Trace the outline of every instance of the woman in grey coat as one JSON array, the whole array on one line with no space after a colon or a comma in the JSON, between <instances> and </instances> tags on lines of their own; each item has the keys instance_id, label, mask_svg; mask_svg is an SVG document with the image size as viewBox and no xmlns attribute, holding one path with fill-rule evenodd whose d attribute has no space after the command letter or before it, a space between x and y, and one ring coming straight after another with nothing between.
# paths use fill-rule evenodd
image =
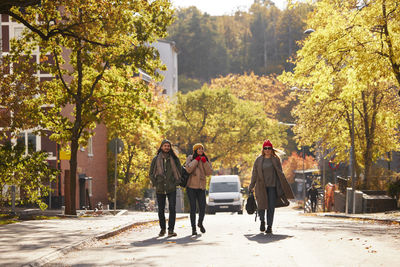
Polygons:
<instances>
[{"instance_id":1,"label":"woman in grey coat","mask_svg":"<svg viewBox=\"0 0 400 267\"><path fill-rule=\"evenodd\" d=\"M272 144L269 140L266 140L263 145L262 154L255 161L253 168L251 182L249 188L251 192L255 189L255 195L258 208L258 211L261 223L260 227L260 231L268 233L272 233L272 228L274 216L275 208L289 205L288 199L293 199L294 196L290 186L287 181L282 169L280 158L276 154ZM265 210L267 210L267 229L265 229Z\"/></svg>"}]
</instances>

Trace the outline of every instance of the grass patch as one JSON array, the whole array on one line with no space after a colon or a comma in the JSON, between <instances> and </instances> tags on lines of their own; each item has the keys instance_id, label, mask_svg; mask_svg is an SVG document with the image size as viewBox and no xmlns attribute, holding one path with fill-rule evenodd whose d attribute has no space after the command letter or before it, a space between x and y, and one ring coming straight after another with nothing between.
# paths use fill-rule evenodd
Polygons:
<instances>
[{"instance_id":1,"label":"grass patch","mask_svg":"<svg viewBox=\"0 0 400 267\"><path fill-rule=\"evenodd\" d=\"M46 216L40 215L38 216L33 216L33 218L31 219L36 220L50 220L57 219L61 219L61 217L55 216Z\"/></svg>"},{"instance_id":2,"label":"grass patch","mask_svg":"<svg viewBox=\"0 0 400 267\"><path fill-rule=\"evenodd\" d=\"M5 225L14 223L18 222L18 216L14 215L6 214L0 214L0 225Z\"/></svg>"},{"instance_id":3,"label":"grass patch","mask_svg":"<svg viewBox=\"0 0 400 267\"><path fill-rule=\"evenodd\" d=\"M34 215L21 215L21 216L6 214L0 214L0 225L5 225L9 224L16 223L29 220L46 220L61 219L61 217L55 216Z\"/></svg>"}]
</instances>

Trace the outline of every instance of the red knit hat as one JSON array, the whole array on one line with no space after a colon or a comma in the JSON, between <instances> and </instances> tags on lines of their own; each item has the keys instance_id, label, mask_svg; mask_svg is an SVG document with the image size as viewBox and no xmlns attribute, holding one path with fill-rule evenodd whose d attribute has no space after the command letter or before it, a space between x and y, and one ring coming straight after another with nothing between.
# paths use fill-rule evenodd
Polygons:
<instances>
[{"instance_id":1,"label":"red knit hat","mask_svg":"<svg viewBox=\"0 0 400 267\"><path fill-rule=\"evenodd\" d=\"M271 140L266 140L265 142L264 140L263 148L266 147L272 147L273 149L273 146L271 142L269 141Z\"/></svg>"}]
</instances>

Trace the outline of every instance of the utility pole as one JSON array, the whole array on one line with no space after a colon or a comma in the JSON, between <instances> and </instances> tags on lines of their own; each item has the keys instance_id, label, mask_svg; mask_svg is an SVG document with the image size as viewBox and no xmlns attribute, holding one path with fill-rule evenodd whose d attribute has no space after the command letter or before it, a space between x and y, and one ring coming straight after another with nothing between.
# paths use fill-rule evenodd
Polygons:
<instances>
[{"instance_id":1,"label":"utility pole","mask_svg":"<svg viewBox=\"0 0 400 267\"><path fill-rule=\"evenodd\" d=\"M118 139L116 138L114 142L115 142L115 151L114 149L115 163L114 180L114 216L116 215L116 211L117 195L117 166L118 148Z\"/></svg>"},{"instance_id":2,"label":"utility pole","mask_svg":"<svg viewBox=\"0 0 400 267\"><path fill-rule=\"evenodd\" d=\"M305 148L304 146L302 147L303 153L303 167L302 165L303 173L303 195L304 209L304 213L306 213L306 180L304 167L305 155Z\"/></svg>"},{"instance_id":3,"label":"utility pole","mask_svg":"<svg viewBox=\"0 0 400 267\"><path fill-rule=\"evenodd\" d=\"M354 130L354 100L352 100L352 104L351 123L351 140L350 159L350 172L352 183L352 195L353 203L352 212L354 215L355 211L355 188L356 184L355 177L355 149Z\"/></svg>"},{"instance_id":4,"label":"utility pole","mask_svg":"<svg viewBox=\"0 0 400 267\"><path fill-rule=\"evenodd\" d=\"M325 185L326 179L325 175L326 177L325 161L325 150L323 147L323 156L322 160L323 168L322 183L323 193L323 199L322 204L323 208L323 212L325 212Z\"/></svg>"}]
</instances>

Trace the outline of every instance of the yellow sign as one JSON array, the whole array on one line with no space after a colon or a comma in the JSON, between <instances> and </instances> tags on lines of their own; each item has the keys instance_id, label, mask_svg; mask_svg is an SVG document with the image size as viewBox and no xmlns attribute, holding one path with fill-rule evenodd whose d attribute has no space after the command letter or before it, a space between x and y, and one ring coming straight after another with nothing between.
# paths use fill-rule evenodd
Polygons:
<instances>
[{"instance_id":1,"label":"yellow sign","mask_svg":"<svg viewBox=\"0 0 400 267\"><path fill-rule=\"evenodd\" d=\"M71 156L71 152L70 151L60 150L60 160L70 160Z\"/></svg>"}]
</instances>

